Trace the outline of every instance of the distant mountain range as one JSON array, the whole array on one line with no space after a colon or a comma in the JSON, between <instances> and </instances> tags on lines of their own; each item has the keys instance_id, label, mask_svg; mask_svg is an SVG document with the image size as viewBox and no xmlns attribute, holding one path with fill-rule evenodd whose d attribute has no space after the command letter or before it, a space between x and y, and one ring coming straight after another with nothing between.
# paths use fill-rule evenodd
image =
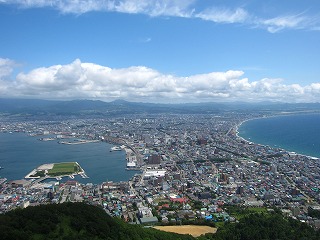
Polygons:
<instances>
[{"instance_id":1,"label":"distant mountain range","mask_svg":"<svg viewBox=\"0 0 320 240\"><path fill-rule=\"evenodd\" d=\"M133 114L153 114L160 113L183 114L206 114L223 112L227 111L238 112L249 112L256 111L269 112L292 111L320 111L320 103L298 103L294 104L290 103L277 103L271 102L249 103L242 102L220 103L209 102L205 103L166 104L165 104L130 102L122 100L118 100L110 102L105 102L98 100L77 100L67 101L45 100L23 99L0 99L0 114L10 116L14 115L18 116L94 116L99 117L124 115Z\"/></svg>"}]
</instances>

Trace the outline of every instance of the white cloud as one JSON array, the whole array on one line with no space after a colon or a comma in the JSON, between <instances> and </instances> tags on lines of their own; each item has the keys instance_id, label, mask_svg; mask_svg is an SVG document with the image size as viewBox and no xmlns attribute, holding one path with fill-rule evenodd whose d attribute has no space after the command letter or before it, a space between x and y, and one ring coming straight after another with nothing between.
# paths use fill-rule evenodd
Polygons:
<instances>
[{"instance_id":1,"label":"white cloud","mask_svg":"<svg viewBox=\"0 0 320 240\"><path fill-rule=\"evenodd\" d=\"M249 16L249 15L246 10L242 9L243 8L238 8L234 10L227 9L213 8L211 9L206 9L206 10L195 15L195 16L204 20L212 21L218 23L242 23L248 20Z\"/></svg>"},{"instance_id":2,"label":"white cloud","mask_svg":"<svg viewBox=\"0 0 320 240\"><path fill-rule=\"evenodd\" d=\"M9 76L12 72L13 70L16 65L16 63L12 60L5 58L0 58L0 80L4 78Z\"/></svg>"},{"instance_id":3,"label":"white cloud","mask_svg":"<svg viewBox=\"0 0 320 240\"><path fill-rule=\"evenodd\" d=\"M178 16L182 17L189 16L192 11L188 8L197 0L186 0L182 1L178 0L62 0L58 1L54 0L3 0L3 3L12 4L16 4L22 7L28 8L39 7L50 7L58 9L60 12L65 13L83 14L84 13L94 11L109 11L125 13L138 14L138 13L145 14L152 16L157 16L161 15L168 16Z\"/></svg>"},{"instance_id":4,"label":"white cloud","mask_svg":"<svg viewBox=\"0 0 320 240\"><path fill-rule=\"evenodd\" d=\"M191 16L192 11L189 7L196 1L194 0L188 0L184 1L176 0L122 0L114 4L113 8L109 8L109 10L126 13L141 13L146 14L152 16L170 16L187 17Z\"/></svg>"},{"instance_id":5,"label":"white cloud","mask_svg":"<svg viewBox=\"0 0 320 240\"><path fill-rule=\"evenodd\" d=\"M225 72L214 72L183 77L166 74L161 73L153 69L143 66L134 66L126 68L115 69L92 63L83 63L78 59L69 64L37 68L26 73L20 72L15 77L9 76L15 64L15 61L0 58L0 95L3 96L54 99L99 99L107 101L120 98L133 101L160 102L190 102L213 101L262 101L267 100L289 102L320 102L320 83L315 83L305 86L294 84L288 85L284 84L282 79L274 79L266 78L252 82L243 76L245 72L241 71L230 70Z\"/></svg>"},{"instance_id":6,"label":"white cloud","mask_svg":"<svg viewBox=\"0 0 320 240\"><path fill-rule=\"evenodd\" d=\"M36 8L47 7L54 8L65 14L81 14L93 11L118 12L132 14L143 14L154 17L161 16L166 16L190 18L199 18L203 20L210 21L217 23L226 23L230 24L241 23L249 27L256 27L265 29L271 33L275 33L285 29L304 29L318 31L320 28L320 19L318 15L313 16L309 15L305 12L296 15L284 13L282 15L269 18L258 16L253 12L249 12L242 7L217 7L214 3L210 3L202 10L197 9L201 0L114 0L1 0L0 4L14 4L23 8Z\"/></svg>"},{"instance_id":7,"label":"white cloud","mask_svg":"<svg viewBox=\"0 0 320 240\"><path fill-rule=\"evenodd\" d=\"M17 63L16 65L15 61L5 58L0 58L0 96L6 96L6 95L8 92L8 86L11 85L10 78L10 76L13 71L15 66L17 66Z\"/></svg>"},{"instance_id":8,"label":"white cloud","mask_svg":"<svg viewBox=\"0 0 320 240\"><path fill-rule=\"evenodd\" d=\"M272 33L274 33L284 29L299 29L306 28L311 24L307 23L309 22L308 18L305 17L300 14L298 15L292 15L277 17L261 21L261 26L266 26L268 31Z\"/></svg>"}]
</instances>

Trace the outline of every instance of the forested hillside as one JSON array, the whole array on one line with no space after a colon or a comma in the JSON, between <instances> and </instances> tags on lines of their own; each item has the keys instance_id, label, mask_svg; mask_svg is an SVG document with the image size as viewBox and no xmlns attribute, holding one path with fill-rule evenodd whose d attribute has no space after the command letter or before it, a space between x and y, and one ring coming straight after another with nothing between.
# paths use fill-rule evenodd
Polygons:
<instances>
[{"instance_id":1,"label":"forested hillside","mask_svg":"<svg viewBox=\"0 0 320 240\"><path fill-rule=\"evenodd\" d=\"M64 239L105 239L110 240L115 239L132 240L134 239L139 240L143 239L150 240L175 240L194 239L191 235L182 235L160 231L152 228L144 228L139 225L130 225L117 218L113 218L106 214L102 208L96 207L82 203L65 203L57 205L53 204L14 210L0 216L0 227L1 239ZM255 240L259 239L298 240L316 240L320 239L320 230L317 231L306 224L290 218L284 218L280 212L250 213L245 210L241 210L242 216L238 223L225 223L220 226L216 234L208 234L200 236L199 240L209 239L218 240Z\"/></svg>"},{"instance_id":2,"label":"forested hillside","mask_svg":"<svg viewBox=\"0 0 320 240\"><path fill-rule=\"evenodd\" d=\"M21 240L26 239L105 239L141 240L142 239L159 240L164 239L169 240L182 239L194 239L190 236L187 236L163 232L153 229L145 228L135 225L126 224L119 219L113 218L106 214L103 209L82 203L67 203L56 205L43 205L36 207L29 207L25 209L12 211L4 215L0 215L0 231L2 240L9 239L17 239Z\"/></svg>"}]
</instances>

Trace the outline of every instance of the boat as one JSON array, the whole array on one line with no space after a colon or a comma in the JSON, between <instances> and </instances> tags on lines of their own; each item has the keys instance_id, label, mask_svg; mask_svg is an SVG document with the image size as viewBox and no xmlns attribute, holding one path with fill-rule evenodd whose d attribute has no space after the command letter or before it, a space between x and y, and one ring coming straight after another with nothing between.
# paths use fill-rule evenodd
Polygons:
<instances>
[{"instance_id":1,"label":"boat","mask_svg":"<svg viewBox=\"0 0 320 240\"><path fill-rule=\"evenodd\" d=\"M115 151L120 151L123 149L119 148L121 147L115 146L111 148L110 152Z\"/></svg>"},{"instance_id":2,"label":"boat","mask_svg":"<svg viewBox=\"0 0 320 240\"><path fill-rule=\"evenodd\" d=\"M57 139L54 138L41 138L37 140L41 141L53 141Z\"/></svg>"},{"instance_id":3,"label":"boat","mask_svg":"<svg viewBox=\"0 0 320 240\"><path fill-rule=\"evenodd\" d=\"M90 178L84 173L80 173L80 176L83 178Z\"/></svg>"}]
</instances>

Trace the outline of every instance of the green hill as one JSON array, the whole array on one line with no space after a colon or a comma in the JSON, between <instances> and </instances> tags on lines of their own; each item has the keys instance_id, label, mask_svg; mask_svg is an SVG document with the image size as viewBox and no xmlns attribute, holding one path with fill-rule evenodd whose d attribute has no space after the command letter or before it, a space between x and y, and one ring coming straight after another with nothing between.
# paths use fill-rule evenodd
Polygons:
<instances>
[{"instance_id":1,"label":"green hill","mask_svg":"<svg viewBox=\"0 0 320 240\"><path fill-rule=\"evenodd\" d=\"M255 213L249 214L240 219L238 223L227 223L219 229L215 235L209 239L220 240L255 240L259 239L270 240L320 240L320 230L317 231L310 226L297 220L291 218L287 218L283 217L281 213L277 212L272 212L270 213Z\"/></svg>"},{"instance_id":2,"label":"green hill","mask_svg":"<svg viewBox=\"0 0 320 240\"><path fill-rule=\"evenodd\" d=\"M96 207L82 203L64 203L59 205L51 204L14 210L0 216L0 240L17 239L21 240L28 239L79 239L102 239L111 240L115 239L132 240L159 240L163 239L168 240L180 240L196 239L189 235L182 235L160 231L152 228L144 228L139 225L130 225L117 218L113 218L106 214L102 208ZM290 218L283 217L280 212L262 213L246 213L245 208L242 213L245 213L238 223L226 223L219 228L216 234L208 234L200 236L197 240L251 240L262 239L266 240L270 239L287 240L316 240L320 239L320 231L315 230L306 224Z\"/></svg>"},{"instance_id":3,"label":"green hill","mask_svg":"<svg viewBox=\"0 0 320 240\"><path fill-rule=\"evenodd\" d=\"M20 209L12 211L0 216L0 227L1 239L17 239L21 240L26 239L94 239L118 239L129 240L134 239L138 240L142 239L159 240L164 239L168 240L181 239L194 239L190 236L186 235L181 235L163 232L152 229L143 228L137 225L126 224L119 219L113 218L107 215L103 209L82 203L65 203L56 205L52 204L35 207L29 207L25 209Z\"/></svg>"}]
</instances>

